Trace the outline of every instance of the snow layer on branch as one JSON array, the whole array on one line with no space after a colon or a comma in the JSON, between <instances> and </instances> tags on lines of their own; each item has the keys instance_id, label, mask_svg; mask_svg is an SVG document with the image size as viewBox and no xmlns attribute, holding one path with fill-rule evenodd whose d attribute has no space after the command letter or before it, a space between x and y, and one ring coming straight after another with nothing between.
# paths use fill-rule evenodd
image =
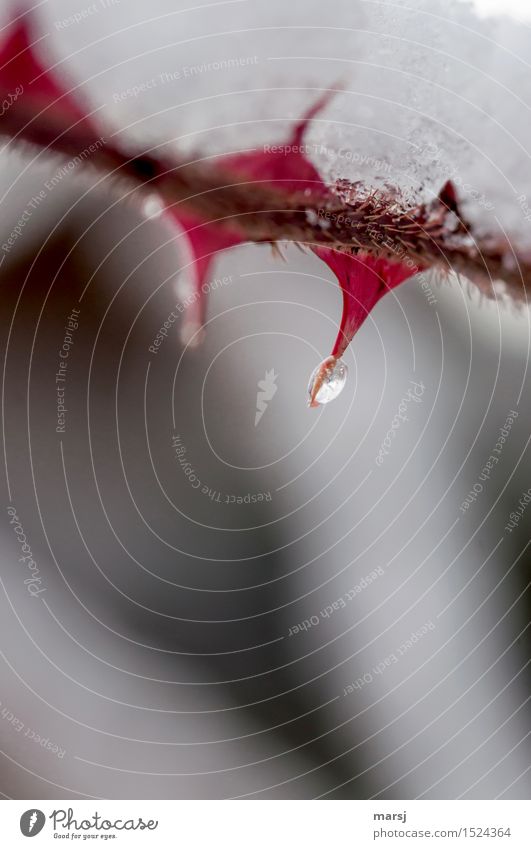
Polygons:
<instances>
[{"instance_id":1,"label":"snow layer on branch","mask_svg":"<svg viewBox=\"0 0 531 849\"><path fill-rule=\"evenodd\" d=\"M499 6L507 15L493 14L490 1L461 2L437 0L334 0L287 3L283 0L246 0L193 4L180 0L153 0L149 3L98 0L90 13L84 0L53 0L39 9L40 24L50 34L41 47L46 55L60 58L59 72L67 68L93 106L101 107L101 116L131 139L209 153L257 146L286 139L286 121L298 117L320 89L342 83L343 89L314 123L307 139L308 154L327 181L344 178L374 186L395 185L408 199L430 198L449 177L456 185L464 212L484 233L505 229L523 247L528 240L531 199L531 66L531 28L514 17L516 0Z\"/></svg>"},{"instance_id":2,"label":"snow layer on branch","mask_svg":"<svg viewBox=\"0 0 531 849\"><path fill-rule=\"evenodd\" d=\"M478 226L478 232L490 232L502 225L525 245L531 231L522 195L531 196L531 69L527 61L531 46L531 30L510 19L488 17L478 19L471 4L428 1L414 3L366 3L371 10L366 21L367 28L352 67L349 90L331 102L326 115L332 123L314 127L310 141L324 144L315 161L326 180L345 178L381 185L399 186L407 196L429 199L449 177L456 186L464 213Z\"/></svg>"}]
</instances>

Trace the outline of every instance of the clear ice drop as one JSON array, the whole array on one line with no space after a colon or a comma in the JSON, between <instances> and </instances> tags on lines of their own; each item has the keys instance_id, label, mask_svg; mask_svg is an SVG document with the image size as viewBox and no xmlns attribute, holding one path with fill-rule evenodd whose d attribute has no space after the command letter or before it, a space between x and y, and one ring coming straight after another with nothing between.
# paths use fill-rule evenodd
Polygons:
<instances>
[{"instance_id":1,"label":"clear ice drop","mask_svg":"<svg viewBox=\"0 0 531 849\"><path fill-rule=\"evenodd\" d=\"M330 356L321 362L312 373L308 384L309 406L313 407L326 404L338 397L345 385L348 371L346 364L340 359Z\"/></svg>"}]
</instances>

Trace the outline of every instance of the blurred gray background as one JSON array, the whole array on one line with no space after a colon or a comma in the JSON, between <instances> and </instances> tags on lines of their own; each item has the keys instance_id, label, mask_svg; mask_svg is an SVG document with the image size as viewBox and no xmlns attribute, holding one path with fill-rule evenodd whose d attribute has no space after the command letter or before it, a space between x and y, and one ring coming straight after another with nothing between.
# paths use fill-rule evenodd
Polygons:
<instances>
[{"instance_id":1,"label":"blurred gray background","mask_svg":"<svg viewBox=\"0 0 531 849\"><path fill-rule=\"evenodd\" d=\"M222 255L210 278L207 333L201 348L183 350L177 321L155 355L148 349L177 302L189 259L179 237L111 188L73 174L55 189L0 268L3 353L4 517L1 528L0 678L0 791L6 798L526 798L529 794L529 508L510 532L506 526L531 482L529 470L529 312L499 299L483 302L464 280L429 281L431 295L416 277L381 301L344 356L350 372L343 394L325 409L306 409L307 376L332 347L341 310L339 287L328 269L312 255L288 246L284 264L265 246L242 246ZM61 163L10 151L1 157L3 242L29 200ZM67 366L65 433L57 433L56 373L67 320L73 308L81 310ZM15 507L40 570L43 592L32 598L6 507ZM512 409L518 413L483 490L465 512L459 508L478 481ZM52 24L71 12L47 10L49 31L68 55L70 37L94 41L92 18L61 33ZM270 132L281 138L285 118L299 114L309 96L294 87L280 103ZM219 73L201 76L201 84L221 98L244 86L248 68L240 67L228 81ZM381 466L375 460L413 380L423 386L419 403L410 400ZM160 121L153 95L136 139L165 134L178 109ZM274 368L277 393L255 427L258 384ZM216 126L206 106L196 108L185 129ZM116 92L133 84L132 63L112 83ZM99 26L118 29L124 10L117 6ZM187 478L174 445L177 434L195 479ZM275 56L277 35L263 35L264 55ZM297 56L305 45L286 30L282 37ZM243 55L220 38L220 56ZM265 133L258 102L249 120ZM184 89L172 98L193 100L195 89ZM111 46L94 53L108 66ZM195 27L214 19L204 9ZM208 144L215 148L218 132L211 128ZM280 62L277 79L290 87ZM211 38L205 56L216 56ZM127 15L142 15L134 3Z\"/></svg>"}]
</instances>

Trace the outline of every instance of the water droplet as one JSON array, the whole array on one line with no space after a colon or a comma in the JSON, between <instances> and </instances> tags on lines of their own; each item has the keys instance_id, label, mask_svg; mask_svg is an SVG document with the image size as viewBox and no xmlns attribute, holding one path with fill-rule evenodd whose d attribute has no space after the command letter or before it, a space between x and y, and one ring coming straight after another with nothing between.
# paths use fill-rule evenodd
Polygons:
<instances>
[{"instance_id":1,"label":"water droplet","mask_svg":"<svg viewBox=\"0 0 531 849\"><path fill-rule=\"evenodd\" d=\"M202 344L205 334L204 328L197 321L184 319L180 332L180 340L183 345L188 348L197 348Z\"/></svg>"},{"instance_id":2,"label":"water droplet","mask_svg":"<svg viewBox=\"0 0 531 849\"><path fill-rule=\"evenodd\" d=\"M316 367L311 376L308 387L309 399L308 405L312 407L326 404L338 397L345 385L348 371L346 364L340 359L330 356L324 360Z\"/></svg>"},{"instance_id":3,"label":"water droplet","mask_svg":"<svg viewBox=\"0 0 531 849\"><path fill-rule=\"evenodd\" d=\"M150 194L145 200L142 207L142 211L145 217L149 219L155 219L161 216L165 208L163 203L157 194Z\"/></svg>"}]
</instances>

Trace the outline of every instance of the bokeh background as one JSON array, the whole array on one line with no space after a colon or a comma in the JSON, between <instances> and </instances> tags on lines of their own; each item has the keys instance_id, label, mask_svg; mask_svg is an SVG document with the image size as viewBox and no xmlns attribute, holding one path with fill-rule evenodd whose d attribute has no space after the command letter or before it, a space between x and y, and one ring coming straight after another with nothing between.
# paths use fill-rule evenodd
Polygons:
<instances>
[{"instance_id":1,"label":"bokeh background","mask_svg":"<svg viewBox=\"0 0 531 849\"><path fill-rule=\"evenodd\" d=\"M510 518L529 489L530 323L527 305L513 306L499 284L491 301L454 276L413 278L380 302L344 356L350 373L342 395L326 408L308 410L307 377L332 346L342 305L337 282L315 256L287 245L284 262L266 246L244 245L220 257L211 275L206 336L200 348L183 347L177 320L155 354L150 349L161 325L181 302L191 272L184 239L116 185L86 171L68 175L47 195L0 266L1 292L4 521L0 524L1 589L0 598L0 791L5 798L527 798L529 794L529 507L511 529ZM469 215L485 227L511 227L515 244L524 243L529 227L514 197L525 191L529 112L524 86L530 71L513 43L518 24L490 17L476 4L327 3L307 3L224 2L188 8L179 3L95 3L93 9L76 1L42 3L33 13L43 58L99 112L105 132L118 131L132 144L216 153L280 140L318 91L342 80L344 91L310 130L316 160L325 174L399 185L407 192L433 193L452 167ZM62 165L59 159L9 146L0 155L3 243L27 204ZM65 432L57 433L56 381L66 323L74 308L80 311L67 363ZM44 591L32 598L7 506L15 508L33 552ZM258 384L273 368L278 389L255 426ZM495 466L480 478L512 410L516 412ZM162 74L169 79L133 96L122 93ZM390 429L394 433L382 464L375 461ZM460 506L481 480L483 489L465 511ZM395 424L405 397L407 420ZM494 209L477 204L481 192Z\"/></svg>"}]
</instances>

